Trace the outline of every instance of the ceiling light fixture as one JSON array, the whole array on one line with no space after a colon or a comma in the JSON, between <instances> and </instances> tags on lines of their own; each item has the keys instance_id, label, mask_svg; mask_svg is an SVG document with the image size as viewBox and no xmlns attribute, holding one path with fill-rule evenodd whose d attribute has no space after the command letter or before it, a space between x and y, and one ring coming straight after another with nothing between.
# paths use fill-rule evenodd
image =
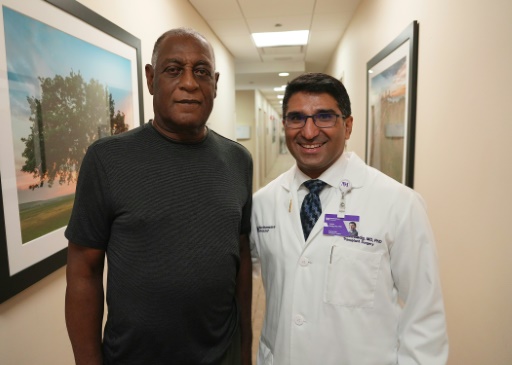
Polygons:
<instances>
[{"instance_id":1,"label":"ceiling light fixture","mask_svg":"<svg viewBox=\"0 0 512 365\"><path fill-rule=\"evenodd\" d=\"M308 40L309 30L300 30L296 31L273 32L255 33L251 33L257 48L258 47L289 46L306 45Z\"/></svg>"},{"instance_id":2,"label":"ceiling light fixture","mask_svg":"<svg viewBox=\"0 0 512 365\"><path fill-rule=\"evenodd\" d=\"M289 76L289 73L287 72L282 72L277 75L283 77Z\"/></svg>"}]
</instances>

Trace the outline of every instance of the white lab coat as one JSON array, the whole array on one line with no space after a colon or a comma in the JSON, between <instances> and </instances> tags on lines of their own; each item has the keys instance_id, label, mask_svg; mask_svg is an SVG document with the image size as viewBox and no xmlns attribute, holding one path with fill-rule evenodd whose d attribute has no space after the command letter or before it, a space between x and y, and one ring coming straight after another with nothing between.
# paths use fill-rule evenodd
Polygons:
<instances>
[{"instance_id":1,"label":"white lab coat","mask_svg":"<svg viewBox=\"0 0 512 365\"><path fill-rule=\"evenodd\" d=\"M375 365L408 364L439 365L446 363L448 351L443 301L439 280L434 238L421 197L417 193L367 165L355 153L346 153L321 176L330 175L330 198L323 206L323 213L305 243L301 228L297 192L294 179L298 167L293 167L254 195L251 240L253 259L260 259L262 276L266 297L266 313L259 346L258 365ZM345 178L351 182L352 190L346 194L346 214L360 216L357 226L360 238L323 235L324 215L339 212L341 192L338 186ZM337 171L345 171L342 177Z\"/></svg>"}]
</instances>

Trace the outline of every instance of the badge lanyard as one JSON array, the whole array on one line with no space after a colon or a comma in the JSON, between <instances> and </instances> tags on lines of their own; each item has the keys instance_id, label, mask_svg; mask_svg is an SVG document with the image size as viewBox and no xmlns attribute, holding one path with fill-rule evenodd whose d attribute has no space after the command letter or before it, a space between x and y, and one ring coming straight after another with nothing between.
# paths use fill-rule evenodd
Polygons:
<instances>
[{"instance_id":1,"label":"badge lanyard","mask_svg":"<svg viewBox=\"0 0 512 365\"><path fill-rule=\"evenodd\" d=\"M346 226L346 222L359 222L359 216L345 214L346 210L346 195L352 190L352 186L349 180L342 180L339 186L341 193L339 208L337 214L325 214L324 223L323 234L331 236L340 236L349 237L353 235L349 232Z\"/></svg>"}]
</instances>

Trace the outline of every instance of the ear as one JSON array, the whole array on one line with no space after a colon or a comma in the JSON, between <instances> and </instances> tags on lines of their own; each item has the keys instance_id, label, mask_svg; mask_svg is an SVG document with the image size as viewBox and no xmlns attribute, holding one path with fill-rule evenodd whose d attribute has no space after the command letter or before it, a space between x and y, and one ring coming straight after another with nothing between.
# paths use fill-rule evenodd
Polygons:
<instances>
[{"instance_id":1,"label":"ear","mask_svg":"<svg viewBox=\"0 0 512 365\"><path fill-rule=\"evenodd\" d=\"M215 72L215 78L214 95L214 99L217 95L217 86L220 75L219 72Z\"/></svg>"},{"instance_id":2,"label":"ear","mask_svg":"<svg viewBox=\"0 0 512 365\"><path fill-rule=\"evenodd\" d=\"M344 120L345 136L345 140L348 140L350 137L352 130L353 121L353 117L351 115Z\"/></svg>"},{"instance_id":3,"label":"ear","mask_svg":"<svg viewBox=\"0 0 512 365\"><path fill-rule=\"evenodd\" d=\"M151 64L146 64L145 69L146 78L147 84L148 89L151 95L154 95L153 89L154 75L154 69Z\"/></svg>"}]
</instances>

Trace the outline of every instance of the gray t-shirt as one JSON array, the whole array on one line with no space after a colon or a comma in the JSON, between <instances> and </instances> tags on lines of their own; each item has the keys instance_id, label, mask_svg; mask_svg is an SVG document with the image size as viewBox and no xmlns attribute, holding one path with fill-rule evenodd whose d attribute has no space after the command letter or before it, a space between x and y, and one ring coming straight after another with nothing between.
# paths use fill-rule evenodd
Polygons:
<instances>
[{"instance_id":1,"label":"gray t-shirt","mask_svg":"<svg viewBox=\"0 0 512 365\"><path fill-rule=\"evenodd\" d=\"M161 135L149 123L128 132L99 140L90 146L81 167L72 216L65 234L69 241L79 245L106 250L108 265L107 293L108 315L104 336L104 350L105 364L215 364L229 346L238 321L238 313L235 300L235 286L239 263L239 234L249 234L252 197L252 158L244 147L209 130L206 138L201 143L189 144L172 141Z\"/></svg>"}]
</instances>

